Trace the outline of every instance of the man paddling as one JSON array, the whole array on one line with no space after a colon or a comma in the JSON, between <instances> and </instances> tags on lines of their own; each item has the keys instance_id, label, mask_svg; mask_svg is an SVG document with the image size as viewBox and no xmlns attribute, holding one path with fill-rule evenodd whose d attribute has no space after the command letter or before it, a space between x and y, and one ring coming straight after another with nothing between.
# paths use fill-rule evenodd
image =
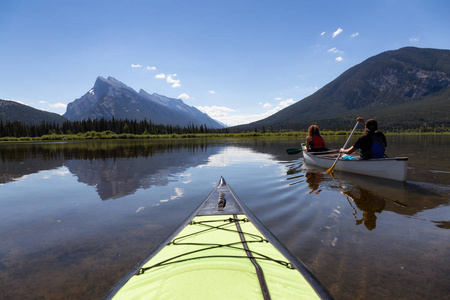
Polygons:
<instances>
[{"instance_id":1,"label":"man paddling","mask_svg":"<svg viewBox=\"0 0 450 300\"><path fill-rule=\"evenodd\" d=\"M386 139L383 133L377 131L378 129L378 125L376 120L370 119L365 124L363 118L357 118L358 122L362 123L365 127L365 133L358 138L354 144L354 145L347 149L341 148L340 152L344 154L352 154L355 150L360 149L361 155L361 159L368 159L383 158L385 153L385 147L387 147Z\"/></svg>"}]
</instances>

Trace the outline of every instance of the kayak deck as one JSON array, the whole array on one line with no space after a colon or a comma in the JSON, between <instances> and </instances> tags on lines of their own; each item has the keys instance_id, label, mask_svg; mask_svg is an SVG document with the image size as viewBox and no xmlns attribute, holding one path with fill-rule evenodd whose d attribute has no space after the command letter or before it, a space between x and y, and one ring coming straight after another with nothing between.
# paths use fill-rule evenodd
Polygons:
<instances>
[{"instance_id":1,"label":"kayak deck","mask_svg":"<svg viewBox=\"0 0 450 300\"><path fill-rule=\"evenodd\" d=\"M117 289L114 299L214 299L230 298L249 299L309 299L328 298L329 294L323 289L314 277L298 260L294 263L281 252L287 253L285 248L280 251L266 238L268 230L264 229L265 235L255 226L254 222L259 223L247 208L240 202L222 178L221 181L187 223L181 231L177 232L161 250L150 256L148 260L139 266L124 284Z\"/></svg>"}]
</instances>

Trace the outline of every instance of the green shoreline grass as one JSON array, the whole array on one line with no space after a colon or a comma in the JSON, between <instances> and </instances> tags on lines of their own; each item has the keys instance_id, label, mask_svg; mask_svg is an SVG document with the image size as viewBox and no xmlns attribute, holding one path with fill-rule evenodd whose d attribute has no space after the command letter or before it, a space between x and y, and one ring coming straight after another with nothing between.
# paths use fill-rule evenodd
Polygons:
<instances>
[{"instance_id":1,"label":"green shoreline grass","mask_svg":"<svg viewBox=\"0 0 450 300\"><path fill-rule=\"evenodd\" d=\"M176 139L199 138L205 139L236 138L274 137L307 137L307 132L298 131L274 133L270 132L262 133L257 132L237 133L203 133L181 134L172 134L156 135L144 134L140 135L130 134L117 134L110 131L100 132L91 131L89 132L76 134L54 134L44 135L40 137L6 137L0 138L0 143L5 142L24 142L69 141L96 140L138 139ZM450 134L450 132L404 132L400 133L390 132L383 132L387 135L445 135ZM325 136L348 136L352 131L334 131L324 130L320 133ZM362 130L354 132L356 134L362 134Z\"/></svg>"}]
</instances>

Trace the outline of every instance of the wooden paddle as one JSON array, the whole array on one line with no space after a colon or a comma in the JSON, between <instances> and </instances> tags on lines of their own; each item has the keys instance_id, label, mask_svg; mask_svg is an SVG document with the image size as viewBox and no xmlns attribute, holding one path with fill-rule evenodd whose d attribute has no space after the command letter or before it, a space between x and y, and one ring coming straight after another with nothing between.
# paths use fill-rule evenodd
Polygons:
<instances>
[{"instance_id":1,"label":"wooden paddle","mask_svg":"<svg viewBox=\"0 0 450 300\"><path fill-rule=\"evenodd\" d=\"M288 155L292 155L297 154L303 151L304 150L293 148L288 148L290 149L286 149L286 151Z\"/></svg>"},{"instance_id":2,"label":"wooden paddle","mask_svg":"<svg viewBox=\"0 0 450 300\"><path fill-rule=\"evenodd\" d=\"M360 121L360 118L358 118L358 120L355 125L351 133L348 138L343 147L345 149L349 141L357 127ZM341 153L339 153L336 159L333 164L327 171L327 173L332 173L337 162L341 155Z\"/></svg>"}]
</instances>

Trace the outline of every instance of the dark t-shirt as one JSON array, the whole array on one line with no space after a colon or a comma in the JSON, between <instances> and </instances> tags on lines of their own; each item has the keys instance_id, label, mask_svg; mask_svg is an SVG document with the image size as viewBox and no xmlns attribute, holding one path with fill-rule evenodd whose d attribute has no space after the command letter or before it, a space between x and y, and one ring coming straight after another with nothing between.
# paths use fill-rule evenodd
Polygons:
<instances>
[{"instance_id":1,"label":"dark t-shirt","mask_svg":"<svg viewBox=\"0 0 450 300\"><path fill-rule=\"evenodd\" d=\"M361 135L356 141L354 145L354 147L361 150L361 155L363 159L370 159L371 157L371 150L373 141L372 136L381 141L383 147L387 147L387 144L386 139L383 133L379 132L371 133L373 132L368 132L368 133Z\"/></svg>"}]
</instances>

